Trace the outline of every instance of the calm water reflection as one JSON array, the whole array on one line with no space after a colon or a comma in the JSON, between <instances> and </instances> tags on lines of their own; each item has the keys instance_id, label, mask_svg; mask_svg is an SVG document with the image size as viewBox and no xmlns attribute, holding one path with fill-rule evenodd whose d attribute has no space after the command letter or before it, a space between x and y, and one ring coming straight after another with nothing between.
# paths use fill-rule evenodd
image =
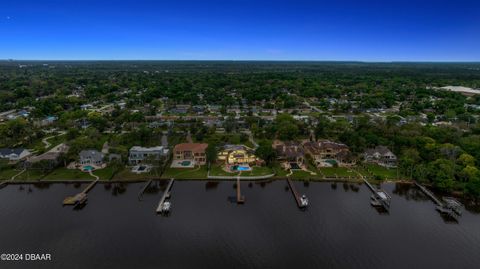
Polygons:
<instances>
[{"instance_id":1,"label":"calm water reflection","mask_svg":"<svg viewBox=\"0 0 480 269\"><path fill-rule=\"evenodd\" d=\"M242 182L242 193L247 200L243 206L229 201L229 197L235 197L235 182L212 182L178 181L174 183L172 195L173 210L169 217L156 216L154 211L167 182L153 182L140 199L138 195L145 184L99 184L89 194L89 202L82 210L76 210L60 205L64 197L78 192L83 185L65 184L8 186L0 190L0 250L4 253L52 253L53 262L1 262L0 268L234 268L477 268L480 263L480 215L473 210L465 211L458 224L445 222L435 210L434 204L415 188L408 185L388 184L381 186L392 195L391 214L380 214L369 205L370 192L364 185L345 183L309 183L295 182L298 191L309 196L310 206L306 211L298 210L285 181L253 183Z\"/></svg>"}]
</instances>

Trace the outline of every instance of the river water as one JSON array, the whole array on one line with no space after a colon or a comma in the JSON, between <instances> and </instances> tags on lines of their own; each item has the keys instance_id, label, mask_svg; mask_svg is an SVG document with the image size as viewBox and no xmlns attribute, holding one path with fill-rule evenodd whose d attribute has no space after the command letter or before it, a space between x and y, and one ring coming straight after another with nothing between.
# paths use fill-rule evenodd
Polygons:
<instances>
[{"instance_id":1,"label":"river water","mask_svg":"<svg viewBox=\"0 0 480 269\"><path fill-rule=\"evenodd\" d=\"M88 204L80 210L62 206L63 197L77 193L85 185L55 184L42 186L26 185L10 185L0 190L0 253L47 253L52 255L52 261L0 261L0 268L254 268L480 268L480 213L465 209L458 223L444 220L435 210L435 205L414 187L400 184L384 184L383 188L392 195L392 204L390 214L380 213L369 205L370 190L364 185L295 182L298 191L307 195L310 201L308 210L302 211L298 209L285 181L275 181L267 183L242 183L242 193L247 201L239 206L230 199L235 195L234 182L211 183L196 181L176 181L172 190L172 213L168 216L155 215L155 209L167 182L155 183L139 201L138 194L145 183L97 185L89 194Z\"/></svg>"}]
</instances>

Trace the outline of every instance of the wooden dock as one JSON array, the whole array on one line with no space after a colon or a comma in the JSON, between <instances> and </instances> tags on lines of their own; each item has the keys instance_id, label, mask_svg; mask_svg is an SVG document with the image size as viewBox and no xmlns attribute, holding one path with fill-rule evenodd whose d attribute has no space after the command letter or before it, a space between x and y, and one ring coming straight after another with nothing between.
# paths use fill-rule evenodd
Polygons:
<instances>
[{"instance_id":1,"label":"wooden dock","mask_svg":"<svg viewBox=\"0 0 480 269\"><path fill-rule=\"evenodd\" d=\"M245 202L245 198L242 194L241 196L241 189L240 178L238 175L237 179L236 188L237 200L237 204L242 204Z\"/></svg>"},{"instance_id":2,"label":"wooden dock","mask_svg":"<svg viewBox=\"0 0 480 269\"><path fill-rule=\"evenodd\" d=\"M363 176L363 180L371 191L373 193L371 197L372 201L371 200L371 205L375 207L381 207L388 212L390 208L390 204L391 198L385 190L379 189L375 187L364 177Z\"/></svg>"},{"instance_id":3,"label":"wooden dock","mask_svg":"<svg viewBox=\"0 0 480 269\"><path fill-rule=\"evenodd\" d=\"M365 177L363 177L363 181L364 181L371 191L375 193L377 190L378 189L372 186L374 185L370 185L372 184L368 182Z\"/></svg>"},{"instance_id":4,"label":"wooden dock","mask_svg":"<svg viewBox=\"0 0 480 269\"><path fill-rule=\"evenodd\" d=\"M98 176L95 181L91 182L83 191L73 196L66 197L63 202L63 205L75 205L82 204L86 202L88 198L87 193L98 183L99 179Z\"/></svg>"},{"instance_id":5,"label":"wooden dock","mask_svg":"<svg viewBox=\"0 0 480 269\"><path fill-rule=\"evenodd\" d=\"M144 193L148 187L149 187L152 182L152 179L151 179L149 180L148 180L144 187L142 189L139 193L138 196L138 200L141 201Z\"/></svg>"},{"instance_id":6,"label":"wooden dock","mask_svg":"<svg viewBox=\"0 0 480 269\"><path fill-rule=\"evenodd\" d=\"M163 209L164 204L166 201L166 200L170 198L171 194L171 189L173 185L174 181L173 177L169 182L160 200L156 210L157 213L166 213Z\"/></svg>"},{"instance_id":7,"label":"wooden dock","mask_svg":"<svg viewBox=\"0 0 480 269\"><path fill-rule=\"evenodd\" d=\"M439 206L443 206L444 205L442 201L441 201L429 190L425 187L420 184L416 181L414 181L414 184L426 195Z\"/></svg>"},{"instance_id":8,"label":"wooden dock","mask_svg":"<svg viewBox=\"0 0 480 269\"><path fill-rule=\"evenodd\" d=\"M302 203L300 196L295 187L295 186L289 177L286 178L287 182L293 195L298 207L300 208L304 208L307 206L303 204Z\"/></svg>"},{"instance_id":9,"label":"wooden dock","mask_svg":"<svg viewBox=\"0 0 480 269\"><path fill-rule=\"evenodd\" d=\"M461 212L462 204L455 199L451 197L446 197L442 198L443 201L439 200L432 192L422 185L420 184L416 181L414 181L414 184L428 197L436 204L436 209L440 214L456 221L458 221L459 216L460 218Z\"/></svg>"}]
</instances>

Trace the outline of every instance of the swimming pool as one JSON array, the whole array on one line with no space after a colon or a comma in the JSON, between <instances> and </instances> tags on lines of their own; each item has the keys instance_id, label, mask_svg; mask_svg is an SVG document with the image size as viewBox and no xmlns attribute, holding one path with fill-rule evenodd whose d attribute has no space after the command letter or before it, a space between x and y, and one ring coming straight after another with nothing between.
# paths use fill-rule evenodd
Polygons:
<instances>
[{"instance_id":1,"label":"swimming pool","mask_svg":"<svg viewBox=\"0 0 480 269\"><path fill-rule=\"evenodd\" d=\"M94 169L94 167L90 165L85 165L84 167L83 165L83 170L86 171L93 171Z\"/></svg>"},{"instance_id":2,"label":"swimming pool","mask_svg":"<svg viewBox=\"0 0 480 269\"><path fill-rule=\"evenodd\" d=\"M180 164L183 166L190 166L191 162L192 161L182 161Z\"/></svg>"},{"instance_id":3,"label":"swimming pool","mask_svg":"<svg viewBox=\"0 0 480 269\"><path fill-rule=\"evenodd\" d=\"M234 165L236 166L232 166L231 169L233 171L249 171L252 169L248 166L240 166Z\"/></svg>"},{"instance_id":4,"label":"swimming pool","mask_svg":"<svg viewBox=\"0 0 480 269\"><path fill-rule=\"evenodd\" d=\"M301 169L299 165L297 165L299 164L295 162L291 162L290 165L290 169L293 170L299 170Z\"/></svg>"}]
</instances>

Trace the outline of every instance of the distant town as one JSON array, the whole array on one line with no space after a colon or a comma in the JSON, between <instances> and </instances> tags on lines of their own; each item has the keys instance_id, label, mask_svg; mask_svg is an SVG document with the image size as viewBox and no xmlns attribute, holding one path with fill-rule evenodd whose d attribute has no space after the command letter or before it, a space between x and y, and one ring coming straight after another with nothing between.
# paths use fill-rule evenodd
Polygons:
<instances>
[{"instance_id":1,"label":"distant town","mask_svg":"<svg viewBox=\"0 0 480 269\"><path fill-rule=\"evenodd\" d=\"M124 182L163 179L222 180L244 180L289 179L307 181L337 180L358 182L417 181L444 192L454 193L475 199L480 198L480 73L476 64L407 64L239 62L25 62L5 61L0 63L0 178L3 183L42 182L82 182L87 181Z\"/></svg>"}]
</instances>

